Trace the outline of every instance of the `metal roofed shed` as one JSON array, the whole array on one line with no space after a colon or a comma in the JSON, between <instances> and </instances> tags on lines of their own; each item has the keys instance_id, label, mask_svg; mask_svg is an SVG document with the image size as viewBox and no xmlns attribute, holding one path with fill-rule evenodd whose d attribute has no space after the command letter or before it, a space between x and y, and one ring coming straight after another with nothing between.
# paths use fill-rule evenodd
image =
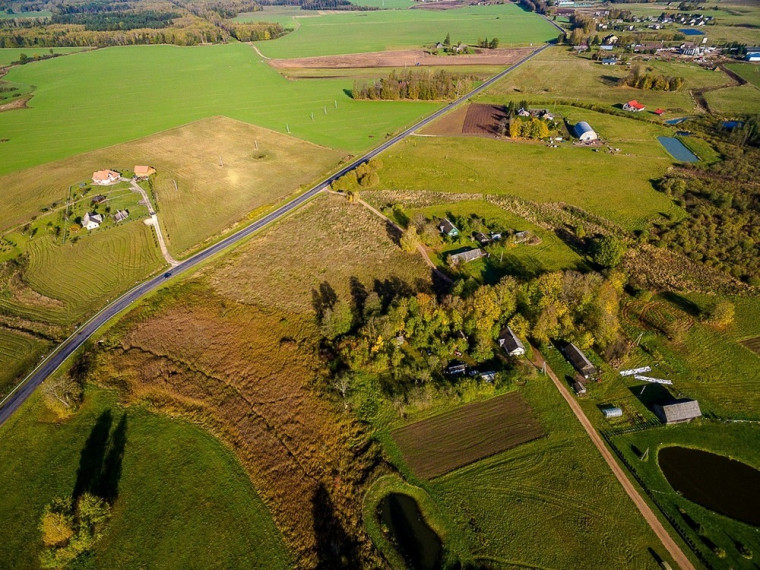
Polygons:
<instances>
[{"instance_id":1,"label":"metal roofed shed","mask_svg":"<svg viewBox=\"0 0 760 570\"><path fill-rule=\"evenodd\" d=\"M449 262L453 265L458 265L468 263L472 261L476 260L487 255L484 251L478 248L476 248L453 254L449 254Z\"/></svg>"},{"instance_id":2,"label":"metal roofed shed","mask_svg":"<svg viewBox=\"0 0 760 570\"><path fill-rule=\"evenodd\" d=\"M614 406L610 406L602 409L602 412L605 418L609 419L610 418L618 417L622 417L623 413L622 409Z\"/></svg>"},{"instance_id":3,"label":"metal roofed shed","mask_svg":"<svg viewBox=\"0 0 760 570\"><path fill-rule=\"evenodd\" d=\"M687 422L702 416L702 414L697 400L689 399L680 399L664 404L654 404L653 409L654 413L666 424L671 424Z\"/></svg>"},{"instance_id":4,"label":"metal roofed shed","mask_svg":"<svg viewBox=\"0 0 760 570\"><path fill-rule=\"evenodd\" d=\"M576 136L580 141L585 142L593 141L598 139L598 135L586 121L579 121L574 127L574 131Z\"/></svg>"}]
</instances>

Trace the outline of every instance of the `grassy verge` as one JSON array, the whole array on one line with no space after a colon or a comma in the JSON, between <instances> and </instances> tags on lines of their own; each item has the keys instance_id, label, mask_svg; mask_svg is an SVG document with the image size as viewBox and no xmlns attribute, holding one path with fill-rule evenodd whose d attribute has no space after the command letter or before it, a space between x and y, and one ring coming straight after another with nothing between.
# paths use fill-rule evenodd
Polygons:
<instances>
[{"instance_id":1,"label":"grassy verge","mask_svg":"<svg viewBox=\"0 0 760 570\"><path fill-rule=\"evenodd\" d=\"M33 398L0 430L3 442L0 452L0 481L4 490L0 516L14 524L0 525L0 553L7 564L17 567L38 567L37 557L42 547L38 524L44 506L54 498L70 495L75 484L81 453L98 418L110 412L115 425L123 415L127 417L127 439L112 517L92 556L85 561L85 567L122 567L231 566L290 568L290 556L264 505L233 455L210 435L191 424L151 414L140 408L120 408L112 392L90 390L83 408L64 423L55 423L38 395Z\"/></svg>"}]
</instances>

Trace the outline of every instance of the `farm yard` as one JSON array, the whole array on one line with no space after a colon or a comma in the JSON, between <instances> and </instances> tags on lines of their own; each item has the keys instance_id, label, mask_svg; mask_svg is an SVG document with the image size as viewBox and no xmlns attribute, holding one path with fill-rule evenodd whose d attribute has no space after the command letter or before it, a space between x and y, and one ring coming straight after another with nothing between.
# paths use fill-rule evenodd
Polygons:
<instances>
[{"instance_id":1,"label":"farm yard","mask_svg":"<svg viewBox=\"0 0 760 570\"><path fill-rule=\"evenodd\" d=\"M39 393L11 420L0 428L0 479L3 489L0 516L14 524L0 525L0 557L16 567L37 568L43 546L38 526L44 507L56 497L70 497L79 477L80 462L102 461L89 438L99 438L98 420L109 420L114 426L126 417L126 441L121 462L121 477L116 479L117 495L109 523L87 562L104 567L148 567L174 564L212 566L217 564L282 569L293 567L290 554L266 507L232 453L209 433L189 422L150 413L139 407L124 408L117 404L115 392L89 389L85 403L76 415L62 422L48 408Z\"/></svg>"},{"instance_id":2,"label":"farm yard","mask_svg":"<svg viewBox=\"0 0 760 570\"><path fill-rule=\"evenodd\" d=\"M314 80L307 83L287 81L265 63L248 45L237 43L200 47L140 46L109 48L14 68L5 76L8 81L37 86L28 109L10 113L0 113L0 128L4 138L0 175L138 138L215 115L222 115L261 126L324 146L347 152L357 152L376 145L389 133L394 132L436 109L439 103L388 101L354 101L346 93L352 87L352 80ZM118 68L123 77L150 77L151 81L101 82L95 79ZM88 84L88 98L81 97L81 83ZM91 128L98 123L108 123L108 129ZM111 112L113 104L120 106L118 115Z\"/></svg>"},{"instance_id":3,"label":"farm yard","mask_svg":"<svg viewBox=\"0 0 760 570\"><path fill-rule=\"evenodd\" d=\"M641 228L664 213L674 219L680 219L684 214L667 197L653 189L650 180L664 173L672 162L653 136L659 128L628 119L613 117L582 110L559 108L572 120L586 119L600 123L599 130L615 145L622 149L622 153L594 152L588 148L565 146L555 149L542 144L517 143L483 138L421 137L406 140L383 155L384 168L379 172L382 188L395 191L424 191L497 195L509 195L540 203L562 201L608 219L628 229Z\"/></svg>"},{"instance_id":4,"label":"farm yard","mask_svg":"<svg viewBox=\"0 0 760 570\"><path fill-rule=\"evenodd\" d=\"M553 567L600 567L609 565L656 569L659 565L648 549L667 559L660 544L619 485L609 474L607 467L551 383L542 376L518 390L537 416L547 435L470 465L423 485L445 515L452 520L457 528L464 529L466 539L476 559L482 563L503 566Z\"/></svg>"},{"instance_id":5,"label":"farm yard","mask_svg":"<svg viewBox=\"0 0 760 570\"><path fill-rule=\"evenodd\" d=\"M474 45L483 36L499 38L501 47L522 46L542 43L556 37L556 29L537 14L525 11L513 4L474 6L441 11L417 10L384 10L365 12L352 12L332 13L296 18L298 25L296 30L278 39L256 43L265 56L279 59L348 54L419 48L442 41L447 33L451 34L452 41Z\"/></svg>"},{"instance_id":6,"label":"farm yard","mask_svg":"<svg viewBox=\"0 0 760 570\"><path fill-rule=\"evenodd\" d=\"M395 429L391 435L400 447L407 464L419 478L431 479L540 437L544 434L542 427L536 420L530 407L518 391L483 401L462 406L448 412Z\"/></svg>"}]
</instances>

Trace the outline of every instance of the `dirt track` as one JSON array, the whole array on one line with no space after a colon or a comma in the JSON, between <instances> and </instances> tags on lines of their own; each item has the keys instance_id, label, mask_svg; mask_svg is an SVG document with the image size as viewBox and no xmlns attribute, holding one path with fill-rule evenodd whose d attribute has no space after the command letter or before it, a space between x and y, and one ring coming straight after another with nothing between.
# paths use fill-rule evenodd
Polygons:
<instances>
[{"instance_id":1,"label":"dirt track","mask_svg":"<svg viewBox=\"0 0 760 570\"><path fill-rule=\"evenodd\" d=\"M695 570L694 566L678 545L672 538L655 514L628 478L603 442L601 437L586 416L578 402L570 393L567 388L558 378L538 350L534 347L534 359L533 364L540 368L545 364L547 373L582 425L590 438L624 489L677 565L683 570Z\"/></svg>"},{"instance_id":2,"label":"dirt track","mask_svg":"<svg viewBox=\"0 0 760 570\"><path fill-rule=\"evenodd\" d=\"M277 69L338 69L388 67L423 66L508 65L516 62L532 52L532 48L483 50L479 53L454 56L437 56L427 53L423 50L408 50L362 53L331 56L324 56L288 59L271 59L267 61L271 66Z\"/></svg>"}]
</instances>

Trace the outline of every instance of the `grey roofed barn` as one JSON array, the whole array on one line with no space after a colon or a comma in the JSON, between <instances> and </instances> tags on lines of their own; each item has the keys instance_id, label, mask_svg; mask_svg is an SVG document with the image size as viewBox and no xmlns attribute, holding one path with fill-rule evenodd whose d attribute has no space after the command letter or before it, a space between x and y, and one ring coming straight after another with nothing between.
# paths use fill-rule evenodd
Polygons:
<instances>
[{"instance_id":1,"label":"grey roofed barn","mask_svg":"<svg viewBox=\"0 0 760 570\"><path fill-rule=\"evenodd\" d=\"M564 349L564 353L566 357L579 373L586 378L596 373L596 368L588 359L582 351L575 345L573 343L569 343Z\"/></svg>"},{"instance_id":2,"label":"grey roofed barn","mask_svg":"<svg viewBox=\"0 0 760 570\"><path fill-rule=\"evenodd\" d=\"M687 422L702 416L702 414L697 400L689 399L679 399L666 404L656 404L652 407L654 412L664 423L669 424Z\"/></svg>"}]
</instances>

